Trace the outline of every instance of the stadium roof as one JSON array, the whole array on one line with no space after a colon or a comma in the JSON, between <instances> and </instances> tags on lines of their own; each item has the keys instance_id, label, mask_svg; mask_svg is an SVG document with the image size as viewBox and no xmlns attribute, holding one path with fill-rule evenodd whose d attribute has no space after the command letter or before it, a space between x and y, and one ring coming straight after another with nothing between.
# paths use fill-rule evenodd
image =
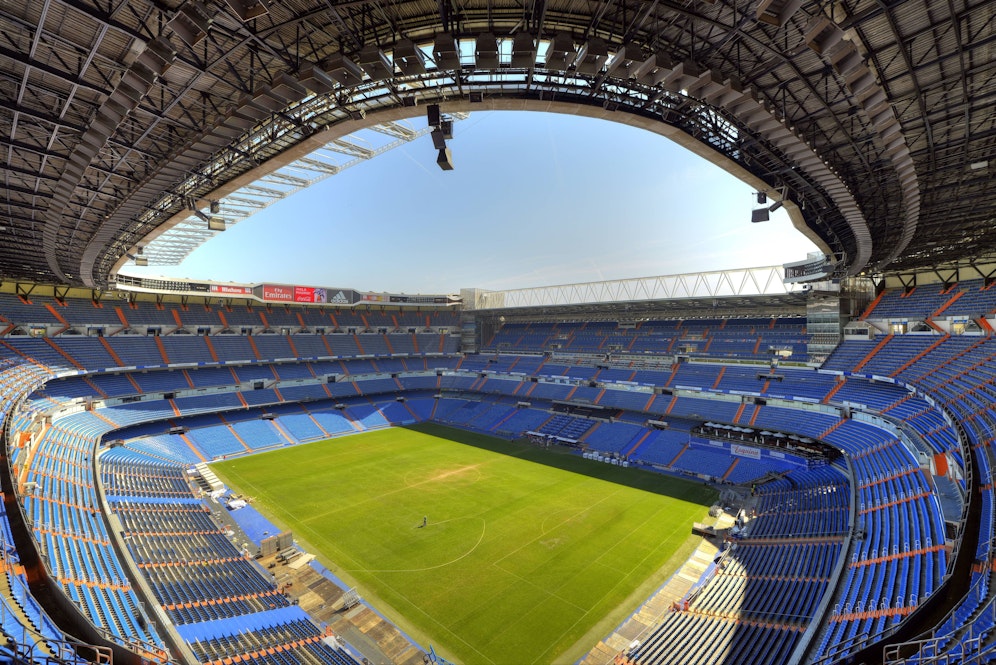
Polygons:
<instances>
[{"instance_id":1,"label":"stadium roof","mask_svg":"<svg viewBox=\"0 0 996 665\"><path fill-rule=\"evenodd\" d=\"M841 259L841 273L929 268L984 257L996 251L996 112L996 13L990 0L844 0L828 3L805 0L716 1L438 0L128 0L43 0L3 4L0 10L2 91L3 209L0 218L0 278L104 287L129 255L194 212L207 223L212 203L351 132L424 114L424 104L439 102L446 113L482 108L547 110L609 118L665 134L716 162L779 201L827 252Z\"/></svg>"},{"instance_id":2,"label":"stadium roof","mask_svg":"<svg viewBox=\"0 0 996 665\"><path fill-rule=\"evenodd\" d=\"M722 302L724 313L736 309L762 306L776 309L787 305L805 308L809 286L786 282L782 265L750 268L570 284L499 291L468 289L461 292L465 309L502 311L527 310L587 312L659 311L662 307L679 308L693 312L716 311ZM823 283L829 290L835 285Z\"/></svg>"}]
</instances>

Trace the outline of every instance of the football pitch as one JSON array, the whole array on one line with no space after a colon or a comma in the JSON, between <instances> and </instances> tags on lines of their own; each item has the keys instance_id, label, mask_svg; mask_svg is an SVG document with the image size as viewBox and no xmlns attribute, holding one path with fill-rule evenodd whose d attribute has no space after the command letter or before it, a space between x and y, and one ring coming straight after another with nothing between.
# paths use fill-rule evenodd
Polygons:
<instances>
[{"instance_id":1,"label":"football pitch","mask_svg":"<svg viewBox=\"0 0 996 665\"><path fill-rule=\"evenodd\" d=\"M704 519L717 493L701 485L588 460L561 450L550 450L435 425L393 428L259 454L212 465L229 486L254 499L254 506L287 530L337 575L357 586L361 595L424 645L462 663L508 665L576 661L627 616L683 562L695 545L690 533L692 522Z\"/></svg>"}]
</instances>

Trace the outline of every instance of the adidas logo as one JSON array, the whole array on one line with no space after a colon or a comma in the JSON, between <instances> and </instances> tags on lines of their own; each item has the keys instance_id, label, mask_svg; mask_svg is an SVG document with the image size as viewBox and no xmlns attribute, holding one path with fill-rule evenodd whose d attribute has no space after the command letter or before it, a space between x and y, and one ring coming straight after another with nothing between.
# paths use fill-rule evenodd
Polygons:
<instances>
[{"instance_id":1,"label":"adidas logo","mask_svg":"<svg viewBox=\"0 0 996 665\"><path fill-rule=\"evenodd\" d=\"M341 290L330 300L331 303L340 304L349 304L350 301Z\"/></svg>"}]
</instances>

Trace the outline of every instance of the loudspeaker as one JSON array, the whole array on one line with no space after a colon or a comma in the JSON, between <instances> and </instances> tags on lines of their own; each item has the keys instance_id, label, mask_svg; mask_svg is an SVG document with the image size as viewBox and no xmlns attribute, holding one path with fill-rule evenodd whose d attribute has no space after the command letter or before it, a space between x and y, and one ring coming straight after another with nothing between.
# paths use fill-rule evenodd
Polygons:
<instances>
[{"instance_id":1,"label":"loudspeaker","mask_svg":"<svg viewBox=\"0 0 996 665\"><path fill-rule=\"evenodd\" d=\"M442 170L446 171L453 170L454 168L451 151L449 148L444 148L439 150L437 159L437 163Z\"/></svg>"},{"instance_id":2,"label":"loudspeaker","mask_svg":"<svg viewBox=\"0 0 996 665\"><path fill-rule=\"evenodd\" d=\"M441 119L440 112L440 108L438 104L432 104L427 106L427 113L428 125L432 127L439 127Z\"/></svg>"},{"instance_id":3,"label":"loudspeaker","mask_svg":"<svg viewBox=\"0 0 996 665\"><path fill-rule=\"evenodd\" d=\"M431 135L433 143L435 149L441 150L446 148L445 138L442 130L438 127L432 130Z\"/></svg>"},{"instance_id":4,"label":"loudspeaker","mask_svg":"<svg viewBox=\"0 0 996 665\"><path fill-rule=\"evenodd\" d=\"M752 210L752 214L751 223L757 223L769 221L769 213L767 208L761 208Z\"/></svg>"}]
</instances>

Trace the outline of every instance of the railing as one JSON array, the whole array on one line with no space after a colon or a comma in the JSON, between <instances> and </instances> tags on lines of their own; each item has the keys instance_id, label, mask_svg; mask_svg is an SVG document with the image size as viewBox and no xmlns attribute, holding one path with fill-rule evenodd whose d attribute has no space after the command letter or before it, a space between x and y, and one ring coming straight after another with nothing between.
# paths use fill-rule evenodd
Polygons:
<instances>
[{"instance_id":1,"label":"railing","mask_svg":"<svg viewBox=\"0 0 996 665\"><path fill-rule=\"evenodd\" d=\"M915 646L919 665L935 665L989 663L996 652L996 644L983 646L982 642L991 634L996 623L996 598L990 598L989 602L974 611L971 623L965 624L966 632L957 638L957 628L948 634L886 646L883 654L884 662L889 664L906 662ZM981 602L988 597L988 590L981 588L985 585L980 581L973 585L962 601L969 598L974 592ZM942 626L950 621L962 603L958 603L937 625ZM987 620L986 627L976 632L976 624L981 619ZM941 651L950 642L952 649L945 651Z\"/></svg>"},{"instance_id":2,"label":"railing","mask_svg":"<svg viewBox=\"0 0 996 665\"><path fill-rule=\"evenodd\" d=\"M6 639L6 643L0 651L0 660L3 656L14 658L11 662L22 663L39 663L45 665L74 665L84 660L77 653L84 650L90 662L101 664L113 662L111 649L76 641L67 636L63 639L58 639L44 635L23 621L24 617L14 611L4 602L0 602L0 625L4 626L2 634ZM4 536L0 533L0 574L6 575L12 571L14 563L7 558L7 544ZM13 585L20 585L24 598L30 598L30 591L22 579L16 575L9 575L8 579L13 591ZM36 607L42 622L53 626L57 625L40 606ZM14 623L20 627L20 632L16 634L9 633L9 629ZM8 602L17 603L13 592Z\"/></svg>"},{"instance_id":3,"label":"railing","mask_svg":"<svg viewBox=\"0 0 996 665\"><path fill-rule=\"evenodd\" d=\"M109 644L116 645L148 659L155 659L156 663L173 663L168 652L161 646L138 639L114 634L103 626L97 625L83 614L82 610L65 596L65 602L74 604L79 621L85 621L94 634L105 640ZM95 663L113 663L112 647L92 645L88 643L74 640L68 634L65 641L73 651L82 650L92 655ZM11 430L13 421L12 414L23 405L23 397L12 410L3 424L2 435L2 443L5 447L11 439ZM36 545L38 558L46 578L54 583L55 577L46 554ZM32 519L25 513L23 504L18 500L16 504L25 525L30 532L32 528ZM60 644L59 640L50 640L32 629L25 627L25 635L37 636L44 643ZM54 626L60 626L46 614L39 605L39 613ZM66 660L63 656L63 660L50 661L56 663L64 662L77 664L78 659ZM6 571L7 562L4 557L2 564ZM27 595L31 595L30 590L26 589Z\"/></svg>"}]
</instances>

